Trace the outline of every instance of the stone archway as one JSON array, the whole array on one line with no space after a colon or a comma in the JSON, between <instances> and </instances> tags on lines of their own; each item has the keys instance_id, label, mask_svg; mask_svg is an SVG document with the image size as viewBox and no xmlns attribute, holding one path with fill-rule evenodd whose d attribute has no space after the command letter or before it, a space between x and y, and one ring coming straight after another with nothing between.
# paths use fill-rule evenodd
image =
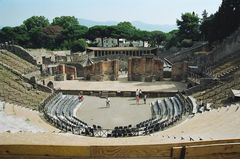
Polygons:
<instances>
[{"instance_id":1,"label":"stone archway","mask_svg":"<svg viewBox=\"0 0 240 159\"><path fill-rule=\"evenodd\" d=\"M47 85L48 87L53 89L54 87L53 82L51 80L50 83L49 81Z\"/></svg>"},{"instance_id":2,"label":"stone archway","mask_svg":"<svg viewBox=\"0 0 240 159\"><path fill-rule=\"evenodd\" d=\"M187 86L187 88L189 88L193 87L192 83L188 83Z\"/></svg>"}]
</instances>

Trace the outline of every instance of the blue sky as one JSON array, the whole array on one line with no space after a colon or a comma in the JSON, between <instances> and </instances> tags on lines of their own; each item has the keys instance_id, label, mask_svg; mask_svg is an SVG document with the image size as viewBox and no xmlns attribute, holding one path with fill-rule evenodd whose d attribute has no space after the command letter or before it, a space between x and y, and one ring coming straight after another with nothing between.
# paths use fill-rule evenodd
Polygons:
<instances>
[{"instance_id":1,"label":"blue sky","mask_svg":"<svg viewBox=\"0 0 240 159\"><path fill-rule=\"evenodd\" d=\"M221 0L0 0L0 26L14 26L19 25L26 19L34 15L42 15L46 17L51 21L54 17L59 16L65 15L74 16L80 18L98 21L140 21L151 24L175 24L177 18L179 19L182 13L195 11L199 16L205 8L208 13L215 13L218 9L221 3Z\"/></svg>"}]
</instances>

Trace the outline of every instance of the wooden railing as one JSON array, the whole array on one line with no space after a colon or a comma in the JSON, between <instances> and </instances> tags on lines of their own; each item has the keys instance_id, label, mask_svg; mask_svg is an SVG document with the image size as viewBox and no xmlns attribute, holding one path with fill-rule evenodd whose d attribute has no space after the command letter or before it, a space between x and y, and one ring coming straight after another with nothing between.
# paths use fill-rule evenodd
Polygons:
<instances>
[{"instance_id":1,"label":"wooden railing","mask_svg":"<svg viewBox=\"0 0 240 159\"><path fill-rule=\"evenodd\" d=\"M204 158L213 159L222 159L226 158L227 159L231 158L235 159L240 158L240 139L232 139L228 140L204 141L199 142L179 143L167 144L145 145L112 145L108 146L100 145L78 146L74 145L70 146L66 145L24 145L26 144L18 145L0 145L0 158L45 158L43 159L49 158L53 159L54 158L95 158L152 158L177 159L197 159Z\"/></svg>"}]
</instances>

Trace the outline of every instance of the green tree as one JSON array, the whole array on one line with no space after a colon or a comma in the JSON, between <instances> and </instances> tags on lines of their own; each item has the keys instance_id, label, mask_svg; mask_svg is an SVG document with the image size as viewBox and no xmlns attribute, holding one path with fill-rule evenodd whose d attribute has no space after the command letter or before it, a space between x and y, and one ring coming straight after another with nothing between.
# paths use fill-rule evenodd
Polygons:
<instances>
[{"instance_id":1,"label":"green tree","mask_svg":"<svg viewBox=\"0 0 240 159\"><path fill-rule=\"evenodd\" d=\"M181 19L182 20L178 20L177 18L177 25L179 29L178 35L180 39L180 40L189 39L195 40L199 40L200 34L199 25L200 27L199 20L200 22L198 15L193 12L194 13L186 13L182 14Z\"/></svg>"},{"instance_id":2,"label":"green tree","mask_svg":"<svg viewBox=\"0 0 240 159\"><path fill-rule=\"evenodd\" d=\"M208 14L206 10L204 10L202 14L202 18L201 22L203 22L207 20L208 16Z\"/></svg>"},{"instance_id":3,"label":"green tree","mask_svg":"<svg viewBox=\"0 0 240 159\"><path fill-rule=\"evenodd\" d=\"M29 47L36 48L42 48L44 45L44 41L42 37L42 28L32 28L29 32L30 39L29 43Z\"/></svg>"},{"instance_id":4,"label":"green tree","mask_svg":"<svg viewBox=\"0 0 240 159\"><path fill-rule=\"evenodd\" d=\"M121 38L125 38L130 40L133 39L134 33L136 29L130 22L128 22L124 21L126 22L121 22L117 24L117 28L120 34Z\"/></svg>"},{"instance_id":5,"label":"green tree","mask_svg":"<svg viewBox=\"0 0 240 159\"><path fill-rule=\"evenodd\" d=\"M72 45L73 41L77 41L78 39L85 38L88 31L88 28L85 26L80 25L78 19L73 16L60 16L62 17L57 17L53 19L52 25L59 26L63 28L62 33L62 37L61 35L62 41L61 47L66 48L70 48Z\"/></svg>"},{"instance_id":6,"label":"green tree","mask_svg":"<svg viewBox=\"0 0 240 159\"><path fill-rule=\"evenodd\" d=\"M180 45L180 41L179 43L180 40L178 34L179 30L174 30L166 34L166 46L165 44L166 49L168 49L174 46L179 47Z\"/></svg>"},{"instance_id":7,"label":"green tree","mask_svg":"<svg viewBox=\"0 0 240 159\"><path fill-rule=\"evenodd\" d=\"M162 43L162 42L166 40L166 34L164 32L158 31L152 31L151 34L152 38L151 36L151 40L153 44L153 45L159 47Z\"/></svg>"},{"instance_id":8,"label":"green tree","mask_svg":"<svg viewBox=\"0 0 240 159\"><path fill-rule=\"evenodd\" d=\"M215 41L220 41L231 34L233 32L240 26L240 1L238 0L222 0L222 3L217 12L206 19L201 25L201 29L202 33L210 43L214 42Z\"/></svg>"},{"instance_id":9,"label":"green tree","mask_svg":"<svg viewBox=\"0 0 240 159\"><path fill-rule=\"evenodd\" d=\"M207 25L206 24L208 23L209 19L208 14L206 10L204 10L202 14L201 24L199 28L201 33L201 36L202 40L206 40L206 35L205 35L207 31Z\"/></svg>"},{"instance_id":10,"label":"green tree","mask_svg":"<svg viewBox=\"0 0 240 159\"><path fill-rule=\"evenodd\" d=\"M64 29L67 29L71 27L71 26L75 26L80 25L78 19L73 16L63 16L59 17L55 17L53 20L52 25L56 25L60 26Z\"/></svg>"},{"instance_id":11,"label":"green tree","mask_svg":"<svg viewBox=\"0 0 240 159\"><path fill-rule=\"evenodd\" d=\"M25 25L20 25L22 26L12 27L5 27L0 30L0 42L14 41L15 44L18 44L23 46L27 46L28 43L30 39L28 32Z\"/></svg>"},{"instance_id":12,"label":"green tree","mask_svg":"<svg viewBox=\"0 0 240 159\"><path fill-rule=\"evenodd\" d=\"M103 46L103 38L108 37L110 35L107 31L107 28L109 27L105 26L94 26L90 28L89 29L87 35L87 37L88 39L93 41L94 40L97 38L101 38L102 44L102 48Z\"/></svg>"},{"instance_id":13,"label":"green tree","mask_svg":"<svg viewBox=\"0 0 240 159\"><path fill-rule=\"evenodd\" d=\"M13 28L15 34L14 43L18 44L22 46L28 46L28 45L30 38L29 34L25 25L21 25Z\"/></svg>"},{"instance_id":14,"label":"green tree","mask_svg":"<svg viewBox=\"0 0 240 159\"><path fill-rule=\"evenodd\" d=\"M145 41L150 41L152 39L152 35L151 32L147 31L141 31L140 33L140 37L142 37L138 40L141 40L143 43L143 48L144 46Z\"/></svg>"},{"instance_id":15,"label":"green tree","mask_svg":"<svg viewBox=\"0 0 240 159\"><path fill-rule=\"evenodd\" d=\"M49 25L49 23L48 19L47 19L43 16L33 16L29 18L22 23L26 26L26 27L29 32L31 29L38 28L43 28Z\"/></svg>"},{"instance_id":16,"label":"green tree","mask_svg":"<svg viewBox=\"0 0 240 159\"><path fill-rule=\"evenodd\" d=\"M25 25L29 35L30 39L28 43L29 48L30 47L37 48L43 47L42 30L44 28L48 26L49 25L49 21L43 16L32 16L23 22L24 26Z\"/></svg>"},{"instance_id":17,"label":"green tree","mask_svg":"<svg viewBox=\"0 0 240 159\"><path fill-rule=\"evenodd\" d=\"M44 28L42 31L43 44L45 48L51 49L51 50L59 48L59 47L64 40L63 37L62 33L63 29L61 26L55 25L56 26L52 25L51 25L49 26Z\"/></svg>"},{"instance_id":18,"label":"green tree","mask_svg":"<svg viewBox=\"0 0 240 159\"><path fill-rule=\"evenodd\" d=\"M3 27L0 32L0 40L2 43L5 42L11 41L15 39L15 33L13 28L11 27Z\"/></svg>"},{"instance_id":19,"label":"green tree","mask_svg":"<svg viewBox=\"0 0 240 159\"><path fill-rule=\"evenodd\" d=\"M84 39L80 39L78 40L73 42L72 47L71 45L71 49L70 47L72 53L80 51L81 52L85 51L87 45L85 40Z\"/></svg>"},{"instance_id":20,"label":"green tree","mask_svg":"<svg viewBox=\"0 0 240 159\"><path fill-rule=\"evenodd\" d=\"M113 25L115 26L109 26L108 29L108 33L110 33L110 37L117 39L117 41L118 45L117 43L118 47L119 47L119 39L122 38L122 33L120 29L117 25Z\"/></svg>"}]
</instances>

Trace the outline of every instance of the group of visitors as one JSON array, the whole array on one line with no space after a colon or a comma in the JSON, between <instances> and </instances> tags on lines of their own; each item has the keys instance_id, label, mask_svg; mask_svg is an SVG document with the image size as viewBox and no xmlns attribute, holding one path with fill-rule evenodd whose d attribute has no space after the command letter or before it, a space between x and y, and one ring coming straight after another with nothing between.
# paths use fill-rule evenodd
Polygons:
<instances>
[{"instance_id":1,"label":"group of visitors","mask_svg":"<svg viewBox=\"0 0 240 159\"><path fill-rule=\"evenodd\" d=\"M136 102L139 106L139 102L142 97L145 105L146 104L147 96L145 93L144 95L141 89L138 90L137 88L136 93Z\"/></svg>"}]
</instances>

